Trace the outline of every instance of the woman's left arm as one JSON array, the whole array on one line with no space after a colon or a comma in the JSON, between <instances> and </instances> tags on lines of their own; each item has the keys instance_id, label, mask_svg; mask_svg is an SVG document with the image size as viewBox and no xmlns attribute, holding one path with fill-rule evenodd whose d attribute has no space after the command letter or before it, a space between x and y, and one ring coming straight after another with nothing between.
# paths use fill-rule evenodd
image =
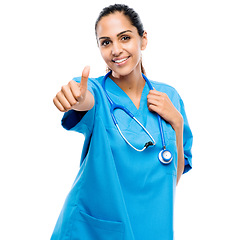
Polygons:
<instances>
[{"instance_id":1,"label":"woman's left arm","mask_svg":"<svg viewBox=\"0 0 236 240\"><path fill-rule=\"evenodd\" d=\"M150 90L150 91L147 97L148 107L149 110L157 113L166 121L171 125L174 130L176 134L176 141L178 158L177 171L177 185L182 175L183 174L185 162L184 158L183 141L183 118L179 111L177 110L170 100L167 94L154 90Z\"/></svg>"},{"instance_id":2,"label":"woman's left arm","mask_svg":"<svg viewBox=\"0 0 236 240\"><path fill-rule=\"evenodd\" d=\"M178 156L177 171L177 185L184 171L185 163L184 157L183 142L183 123L182 126L177 127L179 128L174 129L176 134L176 138L177 152Z\"/></svg>"}]
</instances>

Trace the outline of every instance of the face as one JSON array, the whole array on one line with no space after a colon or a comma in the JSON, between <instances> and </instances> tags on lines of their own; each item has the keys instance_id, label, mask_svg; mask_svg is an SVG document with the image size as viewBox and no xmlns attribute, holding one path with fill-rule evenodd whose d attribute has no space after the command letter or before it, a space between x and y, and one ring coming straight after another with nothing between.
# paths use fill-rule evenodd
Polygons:
<instances>
[{"instance_id":1,"label":"face","mask_svg":"<svg viewBox=\"0 0 236 240\"><path fill-rule=\"evenodd\" d=\"M125 76L136 70L141 72L141 68L140 64L141 60L141 51L145 49L147 44L147 35L145 31L142 38L139 34L137 30L130 22L126 16L122 13L117 12L104 17L100 20L97 26L97 39L99 48L102 56L107 65L112 71L113 76Z\"/></svg>"}]
</instances>

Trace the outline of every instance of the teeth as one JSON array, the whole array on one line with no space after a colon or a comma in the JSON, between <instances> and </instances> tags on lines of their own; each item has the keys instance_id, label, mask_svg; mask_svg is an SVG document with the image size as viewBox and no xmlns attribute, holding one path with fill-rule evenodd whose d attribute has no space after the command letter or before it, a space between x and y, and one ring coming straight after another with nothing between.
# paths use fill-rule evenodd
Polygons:
<instances>
[{"instance_id":1,"label":"teeth","mask_svg":"<svg viewBox=\"0 0 236 240\"><path fill-rule=\"evenodd\" d=\"M120 63L128 59L128 57L120 60L116 60L115 63Z\"/></svg>"}]
</instances>

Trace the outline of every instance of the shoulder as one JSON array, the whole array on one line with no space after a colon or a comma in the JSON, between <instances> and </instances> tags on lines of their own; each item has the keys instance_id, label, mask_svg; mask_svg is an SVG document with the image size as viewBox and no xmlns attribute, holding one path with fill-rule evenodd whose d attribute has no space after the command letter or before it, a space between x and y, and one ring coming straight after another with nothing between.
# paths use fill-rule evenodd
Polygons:
<instances>
[{"instance_id":1,"label":"shoulder","mask_svg":"<svg viewBox=\"0 0 236 240\"><path fill-rule=\"evenodd\" d=\"M150 81L155 89L158 91L166 93L169 97L172 96L174 96L180 98L180 97L177 91L174 87L169 85L165 83L155 81L151 80Z\"/></svg>"},{"instance_id":2,"label":"shoulder","mask_svg":"<svg viewBox=\"0 0 236 240\"><path fill-rule=\"evenodd\" d=\"M156 90L167 94L169 98L174 105L178 110L181 108L182 100L178 92L174 87L167 84L161 82L153 81L151 79L150 83L151 82L153 86Z\"/></svg>"}]
</instances>

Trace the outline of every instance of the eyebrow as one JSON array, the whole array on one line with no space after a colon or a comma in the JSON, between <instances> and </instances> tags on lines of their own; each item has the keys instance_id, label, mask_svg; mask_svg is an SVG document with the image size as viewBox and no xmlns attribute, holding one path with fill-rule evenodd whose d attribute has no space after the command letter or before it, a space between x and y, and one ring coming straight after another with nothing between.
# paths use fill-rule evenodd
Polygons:
<instances>
[{"instance_id":1,"label":"eyebrow","mask_svg":"<svg viewBox=\"0 0 236 240\"><path fill-rule=\"evenodd\" d=\"M126 30L124 31L123 31L117 34L117 38L118 37L123 34L127 32L131 32L132 34L132 31L130 30ZM110 39L110 37L100 37L99 40L104 39Z\"/></svg>"}]
</instances>

